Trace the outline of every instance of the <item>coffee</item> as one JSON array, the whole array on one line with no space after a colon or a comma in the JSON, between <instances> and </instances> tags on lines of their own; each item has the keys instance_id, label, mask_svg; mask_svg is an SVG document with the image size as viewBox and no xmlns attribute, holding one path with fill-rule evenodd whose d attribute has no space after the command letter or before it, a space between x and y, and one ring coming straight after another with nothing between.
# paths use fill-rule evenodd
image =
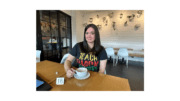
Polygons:
<instances>
[{"instance_id":1,"label":"coffee","mask_svg":"<svg viewBox=\"0 0 180 101\"><path fill-rule=\"evenodd\" d=\"M76 70L76 74L80 77L82 77L86 76L87 72L87 68L79 68Z\"/></svg>"},{"instance_id":2,"label":"coffee","mask_svg":"<svg viewBox=\"0 0 180 101\"><path fill-rule=\"evenodd\" d=\"M82 70L81 70L77 70L77 72L86 72Z\"/></svg>"}]
</instances>

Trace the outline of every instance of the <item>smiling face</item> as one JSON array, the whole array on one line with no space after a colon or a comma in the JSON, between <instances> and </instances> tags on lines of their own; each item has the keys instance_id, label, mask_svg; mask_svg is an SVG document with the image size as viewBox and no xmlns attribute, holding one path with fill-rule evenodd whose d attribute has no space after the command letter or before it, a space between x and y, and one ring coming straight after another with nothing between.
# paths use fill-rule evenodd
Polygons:
<instances>
[{"instance_id":1,"label":"smiling face","mask_svg":"<svg viewBox=\"0 0 180 101\"><path fill-rule=\"evenodd\" d=\"M89 27L86 32L85 35L86 41L89 43L94 43L95 37L95 32L93 28L91 27Z\"/></svg>"}]
</instances>

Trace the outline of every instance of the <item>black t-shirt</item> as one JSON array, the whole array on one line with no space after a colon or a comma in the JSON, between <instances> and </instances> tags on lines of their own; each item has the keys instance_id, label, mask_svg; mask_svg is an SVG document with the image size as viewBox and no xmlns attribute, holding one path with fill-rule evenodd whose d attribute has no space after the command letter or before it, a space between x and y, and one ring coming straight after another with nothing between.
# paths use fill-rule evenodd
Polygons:
<instances>
[{"instance_id":1,"label":"black t-shirt","mask_svg":"<svg viewBox=\"0 0 180 101\"><path fill-rule=\"evenodd\" d=\"M77 67L85 67L89 70L91 71L95 71L97 72L99 71L100 61L100 60L104 60L107 59L107 54L104 48L102 49L98 56L97 56L90 54L80 52L80 47L78 42L72 49L70 53L72 56L76 57Z\"/></svg>"}]
</instances>

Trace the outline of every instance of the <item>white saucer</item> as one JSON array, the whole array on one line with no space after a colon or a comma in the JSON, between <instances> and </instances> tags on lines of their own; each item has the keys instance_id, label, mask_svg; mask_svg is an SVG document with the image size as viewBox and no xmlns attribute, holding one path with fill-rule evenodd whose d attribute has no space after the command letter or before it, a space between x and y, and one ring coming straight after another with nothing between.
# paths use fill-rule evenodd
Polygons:
<instances>
[{"instance_id":1,"label":"white saucer","mask_svg":"<svg viewBox=\"0 0 180 101\"><path fill-rule=\"evenodd\" d=\"M88 78L90 75L89 71L85 77L78 77L77 74L74 74L74 77L79 80L83 80Z\"/></svg>"}]
</instances>

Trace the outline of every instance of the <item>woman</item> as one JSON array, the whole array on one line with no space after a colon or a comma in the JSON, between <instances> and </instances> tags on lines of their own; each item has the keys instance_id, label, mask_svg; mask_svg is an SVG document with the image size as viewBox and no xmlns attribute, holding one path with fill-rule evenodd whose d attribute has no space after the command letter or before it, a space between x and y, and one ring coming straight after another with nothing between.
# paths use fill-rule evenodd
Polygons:
<instances>
[{"instance_id":1,"label":"woman","mask_svg":"<svg viewBox=\"0 0 180 101\"><path fill-rule=\"evenodd\" d=\"M82 42L77 43L73 48L70 53L64 64L65 72L66 70L66 75L68 78L73 77L74 73L74 69L72 67L71 69L71 64L74 59L75 59L79 66L77 67L86 67L88 70L97 72L102 73L104 73L107 61L107 54L103 46L101 46L100 39L99 31L98 30L97 26L93 24L88 24L90 25L87 25L84 31L84 41Z\"/></svg>"}]
</instances>

